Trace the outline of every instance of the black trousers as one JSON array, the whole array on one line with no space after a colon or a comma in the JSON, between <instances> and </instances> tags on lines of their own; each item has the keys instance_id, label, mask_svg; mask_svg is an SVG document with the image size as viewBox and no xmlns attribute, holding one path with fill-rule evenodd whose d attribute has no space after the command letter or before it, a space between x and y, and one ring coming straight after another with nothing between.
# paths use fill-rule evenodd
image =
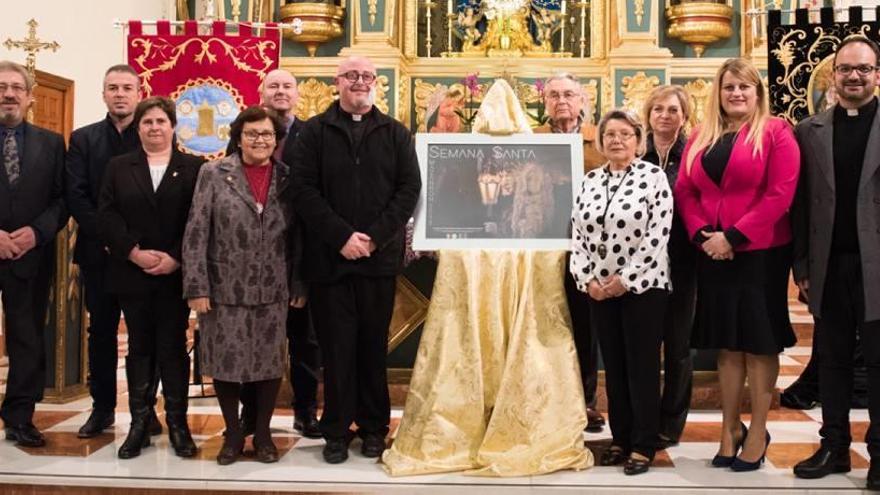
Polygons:
<instances>
[{"instance_id":1,"label":"black trousers","mask_svg":"<svg viewBox=\"0 0 880 495\"><path fill-rule=\"evenodd\" d=\"M186 331L188 325L189 309L178 291L156 290L146 294L130 295L120 295L119 300L125 320L128 334L128 355L140 358L150 358L161 367L161 363L171 361L182 362L187 360Z\"/></svg>"},{"instance_id":2,"label":"black trousers","mask_svg":"<svg viewBox=\"0 0 880 495\"><path fill-rule=\"evenodd\" d=\"M823 295L822 318L816 318L818 343L816 347L819 354L819 392L822 405L823 425L820 431L823 446L833 450L847 450L851 442L849 415L853 386L853 355L857 340L860 340L865 365L867 369L868 395L868 409L871 422L865 437L869 454L873 458L880 459L880 320L868 322L864 321L865 308L861 261L858 255L832 255L828 265L828 272Z\"/></svg>"},{"instance_id":3,"label":"black trousers","mask_svg":"<svg viewBox=\"0 0 880 495\"><path fill-rule=\"evenodd\" d=\"M693 362L690 345L691 334L694 321L696 302L696 267L695 260L687 256L678 256L672 260L671 274L673 290L669 296L668 305L664 321L662 338L663 348L663 376L662 397L660 405L660 433L667 438L678 441L684 428L691 400L693 368Z\"/></svg>"},{"instance_id":4,"label":"black trousers","mask_svg":"<svg viewBox=\"0 0 880 495\"><path fill-rule=\"evenodd\" d=\"M393 309L396 284L394 277L377 277L349 276L331 284L313 284L310 288L311 312L319 342L324 372L324 408L320 423L324 438L341 438L347 436L352 422L357 423L359 434L387 434L390 420L390 403L387 382L386 364L388 333Z\"/></svg>"},{"instance_id":5,"label":"black trousers","mask_svg":"<svg viewBox=\"0 0 880 495\"><path fill-rule=\"evenodd\" d=\"M566 270L564 285L572 323L573 336L579 363L582 383L587 407L591 409L596 409L598 378L598 346L596 336L590 324L590 309L589 296L577 289L574 279L570 272Z\"/></svg>"},{"instance_id":6,"label":"black trousers","mask_svg":"<svg viewBox=\"0 0 880 495\"><path fill-rule=\"evenodd\" d=\"M286 324L290 362L290 380L294 396L292 406L296 416L305 417L317 411L317 393L320 368L320 351L308 305L302 308L289 308ZM254 383L244 383L241 388L240 399L243 406L242 416L248 420L254 418L256 403L255 387Z\"/></svg>"},{"instance_id":7,"label":"black trousers","mask_svg":"<svg viewBox=\"0 0 880 495\"><path fill-rule=\"evenodd\" d=\"M818 336L819 328L814 319L814 327L811 356L809 362L795 382L785 389L785 393L794 395L809 401L819 401L819 364L820 360L817 344L821 340ZM854 375L853 380L853 391L851 407L863 409L868 407L868 387L867 370L865 366L860 342L856 342L853 358Z\"/></svg>"},{"instance_id":8,"label":"black trousers","mask_svg":"<svg viewBox=\"0 0 880 495\"><path fill-rule=\"evenodd\" d=\"M90 394L93 400L93 408L109 412L115 410L117 390L116 388L118 360L118 329L121 311L118 299L115 295L107 292L105 282L106 272L103 267L90 267L80 266L85 293L85 302L89 315L88 340L88 381Z\"/></svg>"},{"instance_id":9,"label":"black trousers","mask_svg":"<svg viewBox=\"0 0 880 495\"><path fill-rule=\"evenodd\" d=\"M620 297L599 301L590 300L592 325L598 336L606 373L606 388L609 406L609 419L613 444L651 458L655 455L659 423L660 395L660 345L668 294L665 290L653 289L641 294L628 293Z\"/></svg>"},{"instance_id":10,"label":"black trousers","mask_svg":"<svg viewBox=\"0 0 880 495\"><path fill-rule=\"evenodd\" d=\"M13 274L8 266L0 269L0 291L5 319L5 328L6 350L9 360L9 365L5 396L0 409L0 416L6 424L15 425L31 423L36 403L42 400L46 377L46 351L44 347L44 333L45 325L36 325L40 314L45 315L45 310L40 308L35 304L36 294L45 292L38 281L38 277L22 279Z\"/></svg>"}]
</instances>

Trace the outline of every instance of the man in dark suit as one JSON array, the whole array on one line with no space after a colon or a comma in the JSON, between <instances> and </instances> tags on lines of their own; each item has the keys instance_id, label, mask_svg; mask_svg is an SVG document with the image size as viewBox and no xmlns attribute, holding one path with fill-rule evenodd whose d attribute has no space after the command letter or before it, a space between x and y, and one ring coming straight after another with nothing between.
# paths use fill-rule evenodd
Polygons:
<instances>
[{"instance_id":1,"label":"man in dark suit","mask_svg":"<svg viewBox=\"0 0 880 495\"><path fill-rule=\"evenodd\" d=\"M880 490L880 333L880 228L880 114L874 91L878 84L878 65L880 50L874 42L861 36L851 36L840 43L834 59L834 83L839 98L837 105L800 123L795 132L801 147L802 165L797 197L792 209L794 240L794 277L814 316L816 348L819 355L819 392L823 418L821 447L811 457L794 466L794 474L801 478L820 478L830 474L850 471L850 434L849 414L853 384L853 353L856 342L860 342L868 377L869 414L872 420L865 437L871 462L867 477L867 489Z\"/></svg>"},{"instance_id":2,"label":"man in dark suit","mask_svg":"<svg viewBox=\"0 0 880 495\"><path fill-rule=\"evenodd\" d=\"M322 438L316 414L317 402L318 376L320 372L320 362L319 349L307 306L300 308L289 308L287 323L287 331L290 361L290 380L294 396L294 428L308 438ZM295 118L296 105L299 97L296 78L286 70L276 69L267 74L261 87L261 105L278 113L287 122L287 135L277 144L274 158L290 165L291 156L293 145L302 123ZM242 428L246 435L254 432L255 418L255 399L253 385L242 386L241 397L243 408L241 416Z\"/></svg>"},{"instance_id":3,"label":"man in dark suit","mask_svg":"<svg viewBox=\"0 0 880 495\"><path fill-rule=\"evenodd\" d=\"M113 425L117 395L118 327L120 319L120 307L116 296L108 292L105 286L107 259L107 252L98 240L96 216L100 185L107 164L112 157L140 149L140 143L136 129L131 124L136 106L139 101L139 79L136 71L127 65L114 65L107 70L104 77L102 95L108 111L104 119L76 130L72 133L65 168L65 201L78 226L77 240L74 252L74 262L80 266L84 288L86 307L89 313L88 342L89 388L93 403L93 412L77 434L81 438L91 438ZM153 434L161 433L161 426L153 411L151 415L151 429Z\"/></svg>"},{"instance_id":4,"label":"man in dark suit","mask_svg":"<svg viewBox=\"0 0 880 495\"><path fill-rule=\"evenodd\" d=\"M4 422L6 438L22 446L37 447L45 445L45 439L32 423L35 404L42 399L46 381L43 327L37 325L34 291L39 290L36 280L42 264L52 259L44 255L59 230L65 226L68 218L63 199L64 140L60 135L27 123L24 119L32 98L33 81L23 67L12 62L0 61L0 289L5 316L6 344L9 361L9 370L5 397L0 408L0 417Z\"/></svg>"}]
</instances>

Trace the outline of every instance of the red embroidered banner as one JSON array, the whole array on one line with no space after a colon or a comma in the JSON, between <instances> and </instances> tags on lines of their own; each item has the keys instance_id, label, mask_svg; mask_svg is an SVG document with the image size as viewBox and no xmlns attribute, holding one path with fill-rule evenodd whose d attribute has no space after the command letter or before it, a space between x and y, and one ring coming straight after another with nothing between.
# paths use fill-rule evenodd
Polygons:
<instances>
[{"instance_id":1,"label":"red embroidered banner","mask_svg":"<svg viewBox=\"0 0 880 495\"><path fill-rule=\"evenodd\" d=\"M199 35L196 21L186 21L183 35L172 34L169 21L158 21L155 34L144 34L142 22L130 21L127 42L128 63L140 74L143 97L167 95L177 103L177 130L178 146L184 151L212 159L223 155L229 138L229 126L241 109L260 102L259 86L266 74L278 66L281 41L280 31L270 23L260 36L254 35L250 26L239 23L239 34L226 33L226 21L213 22L211 35Z\"/></svg>"}]
</instances>

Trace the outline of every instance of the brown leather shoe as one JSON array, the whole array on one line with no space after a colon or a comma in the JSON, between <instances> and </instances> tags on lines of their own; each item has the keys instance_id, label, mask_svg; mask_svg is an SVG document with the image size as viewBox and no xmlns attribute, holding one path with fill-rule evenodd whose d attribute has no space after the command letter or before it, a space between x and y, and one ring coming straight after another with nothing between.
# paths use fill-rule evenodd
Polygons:
<instances>
[{"instance_id":1,"label":"brown leather shoe","mask_svg":"<svg viewBox=\"0 0 880 495\"><path fill-rule=\"evenodd\" d=\"M602 432L605 424L605 419L602 414L594 409L588 408L587 411L587 417L588 421L586 426L585 431L592 433L598 433Z\"/></svg>"}]
</instances>

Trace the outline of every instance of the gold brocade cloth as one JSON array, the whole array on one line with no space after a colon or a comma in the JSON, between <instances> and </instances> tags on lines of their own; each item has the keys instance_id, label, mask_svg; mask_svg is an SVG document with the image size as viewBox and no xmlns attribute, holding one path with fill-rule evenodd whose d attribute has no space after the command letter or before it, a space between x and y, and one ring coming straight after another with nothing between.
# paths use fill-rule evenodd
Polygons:
<instances>
[{"instance_id":1,"label":"gold brocade cloth","mask_svg":"<svg viewBox=\"0 0 880 495\"><path fill-rule=\"evenodd\" d=\"M392 447L383 454L384 467L391 476L399 476L456 471L489 476L525 476L567 469L584 469L593 465L593 456L584 446L582 433L587 421L584 397L563 284L565 253L540 251L473 251L441 251L430 306L415 364L403 417Z\"/></svg>"}]
</instances>

